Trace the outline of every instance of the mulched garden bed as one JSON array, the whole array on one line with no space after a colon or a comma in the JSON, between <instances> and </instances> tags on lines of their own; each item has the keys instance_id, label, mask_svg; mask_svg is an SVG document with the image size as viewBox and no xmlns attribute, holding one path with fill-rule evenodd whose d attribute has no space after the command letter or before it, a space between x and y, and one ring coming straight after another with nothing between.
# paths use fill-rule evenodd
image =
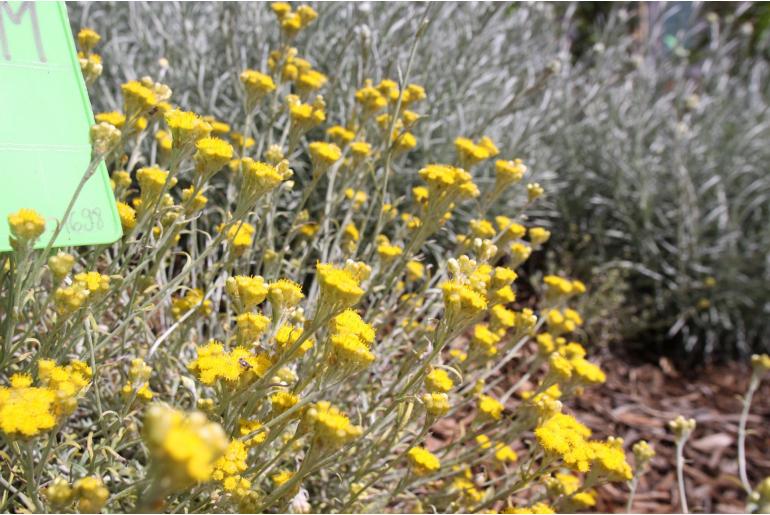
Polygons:
<instances>
[{"instance_id":1,"label":"mulched garden bed","mask_svg":"<svg viewBox=\"0 0 770 515\"><path fill-rule=\"evenodd\" d=\"M697 420L697 427L685 450L685 478L690 512L709 512L732 513L745 512L746 495L739 484L736 445L742 395L746 390L751 371L747 364L734 363L687 371L677 370L665 357L656 364L629 364L628 359L606 353L599 361L608 378L605 385L587 390L580 398L570 403L578 418L592 428L596 436L617 435L624 437L628 448L638 439L647 439L658 451L650 469L640 482L632 511L656 513L680 512L675 470L675 449L672 435L666 423L680 414ZM766 379L755 395L748 424L747 451L748 475L753 485L770 474L770 379ZM628 492L624 485L611 485L600 488L597 512L625 512Z\"/></svg>"}]
</instances>

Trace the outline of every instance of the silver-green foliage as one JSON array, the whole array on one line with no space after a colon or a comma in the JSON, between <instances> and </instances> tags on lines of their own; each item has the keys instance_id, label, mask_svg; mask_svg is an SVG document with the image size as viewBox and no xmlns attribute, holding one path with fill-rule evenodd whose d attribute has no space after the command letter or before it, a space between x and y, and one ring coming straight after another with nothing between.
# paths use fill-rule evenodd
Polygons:
<instances>
[{"instance_id":1,"label":"silver-green foliage","mask_svg":"<svg viewBox=\"0 0 770 515\"><path fill-rule=\"evenodd\" d=\"M458 135L491 135L507 157L523 157L537 180L547 186L548 199L534 214L555 228L551 249L574 263L572 273L595 274L599 283L609 270L620 270L629 288L623 296L635 315L617 324L627 338L678 346L691 355L746 352L768 344L762 337L770 332L770 137L768 62L757 55L768 48L767 36L753 34L736 19L752 5L738 4L733 15L719 19L696 8L682 14L680 4L632 11L639 4L618 4L606 18L596 20L591 37L596 43L585 52L576 53L577 5L486 3L411 4L407 3L318 3L319 20L296 42L301 54L317 66L334 62L334 67L321 70L331 78L323 93L329 101L330 121L344 121L352 108L354 91L367 78L399 78L405 71L409 50L426 8L428 24L422 34L409 80L425 85L430 101L421 111L428 116L416 132L419 143L415 159L453 160L452 140ZM91 26L103 34L104 74L92 95L97 110L120 108L119 83L148 74L171 85L179 105L241 125L238 73L244 68L266 69L268 52L279 44L275 20L266 3L70 3L72 27ZM398 195L411 185L417 170L408 160L396 164L392 195ZM486 166L477 178L482 184L490 172ZM675 16L683 29L672 33Z\"/></svg>"}]
</instances>

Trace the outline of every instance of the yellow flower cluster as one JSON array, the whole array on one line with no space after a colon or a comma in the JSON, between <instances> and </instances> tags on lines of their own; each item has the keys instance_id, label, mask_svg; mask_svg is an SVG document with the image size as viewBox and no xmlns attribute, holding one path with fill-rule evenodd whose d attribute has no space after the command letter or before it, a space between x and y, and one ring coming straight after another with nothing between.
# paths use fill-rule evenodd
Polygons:
<instances>
[{"instance_id":1,"label":"yellow flower cluster","mask_svg":"<svg viewBox=\"0 0 770 515\"><path fill-rule=\"evenodd\" d=\"M365 292L361 287L361 283L368 278L371 272L371 268L363 262L356 262L348 260L342 267L327 263L318 263L316 267L321 293L321 297L319 301L319 312L322 306L332 312L339 312L356 304Z\"/></svg>"},{"instance_id":2,"label":"yellow flower cluster","mask_svg":"<svg viewBox=\"0 0 770 515\"><path fill-rule=\"evenodd\" d=\"M491 396L483 394L479 396L477 408L478 408L479 415L482 419L493 420L500 420L505 407L500 401Z\"/></svg>"},{"instance_id":3,"label":"yellow flower cluster","mask_svg":"<svg viewBox=\"0 0 770 515\"><path fill-rule=\"evenodd\" d=\"M230 162L233 157L234 151L232 145L223 139L215 137L204 137L197 140L195 144L196 151L194 155L194 159L197 173L206 180L212 174L217 172Z\"/></svg>"},{"instance_id":4,"label":"yellow flower cluster","mask_svg":"<svg viewBox=\"0 0 770 515\"><path fill-rule=\"evenodd\" d=\"M193 483L209 481L212 477L216 462L228 447L228 440L220 425L209 421L201 412L185 413L162 404L153 404L147 409L144 422L143 437L155 465L162 472L159 476L165 490L172 492L186 487Z\"/></svg>"},{"instance_id":5,"label":"yellow flower cluster","mask_svg":"<svg viewBox=\"0 0 770 515\"><path fill-rule=\"evenodd\" d=\"M283 324L277 329L275 336L275 344L281 355L287 352L292 348L302 335L304 331L302 327L294 326L287 324ZM291 360L297 358L304 354L314 346L314 339L305 339L291 356Z\"/></svg>"},{"instance_id":6,"label":"yellow flower cluster","mask_svg":"<svg viewBox=\"0 0 770 515\"><path fill-rule=\"evenodd\" d=\"M54 428L59 420L71 414L77 405L77 399L90 383L92 375L92 369L82 361L73 361L65 366L60 366L51 360L38 360L38 369L39 387L32 386L33 380L29 374L14 374L11 378L9 387L0 386L0 431L10 438L29 438Z\"/></svg>"},{"instance_id":7,"label":"yellow flower cluster","mask_svg":"<svg viewBox=\"0 0 770 515\"><path fill-rule=\"evenodd\" d=\"M426 375L425 382L426 389L431 393L445 393L450 391L454 386L454 382L446 371L446 370L439 368L434 368Z\"/></svg>"},{"instance_id":8,"label":"yellow flower cluster","mask_svg":"<svg viewBox=\"0 0 770 515\"><path fill-rule=\"evenodd\" d=\"M246 69L240 74L240 80L244 87L246 95L246 104L248 113L253 111L259 101L267 95L276 89L276 85L270 76L254 70Z\"/></svg>"},{"instance_id":9,"label":"yellow flower cluster","mask_svg":"<svg viewBox=\"0 0 770 515\"><path fill-rule=\"evenodd\" d=\"M8 215L8 221L11 233L11 241L17 241L22 244L35 241L42 235L45 229L45 221L42 216L32 209L23 208L16 212Z\"/></svg>"},{"instance_id":10,"label":"yellow flower cluster","mask_svg":"<svg viewBox=\"0 0 770 515\"><path fill-rule=\"evenodd\" d=\"M192 149L198 140L208 138L212 130L212 126L195 113L173 109L164 114L165 120L171 134L174 149L183 150Z\"/></svg>"},{"instance_id":11,"label":"yellow flower cluster","mask_svg":"<svg viewBox=\"0 0 770 515\"><path fill-rule=\"evenodd\" d=\"M253 225L246 222L239 223L237 222L230 225L226 232L226 237L232 246L235 255L240 256L253 245L253 237L256 231ZM221 231L225 227L223 223L217 229Z\"/></svg>"},{"instance_id":12,"label":"yellow flower cluster","mask_svg":"<svg viewBox=\"0 0 770 515\"><path fill-rule=\"evenodd\" d=\"M407 455L413 471L417 476L426 476L439 470L441 465L439 459L433 453L422 447L413 447L408 451Z\"/></svg>"},{"instance_id":13,"label":"yellow flower cluster","mask_svg":"<svg viewBox=\"0 0 770 515\"><path fill-rule=\"evenodd\" d=\"M10 387L0 386L0 431L9 438L29 438L51 429L56 425L57 419L55 409L56 393L48 388L32 387L32 377L25 375L16 374L11 377Z\"/></svg>"},{"instance_id":14,"label":"yellow flower cluster","mask_svg":"<svg viewBox=\"0 0 770 515\"><path fill-rule=\"evenodd\" d=\"M331 355L334 364L353 369L365 368L373 362L375 358L374 354L370 350L375 338L375 330L361 318L359 314L351 309L346 310L334 317L330 323L330 333Z\"/></svg>"},{"instance_id":15,"label":"yellow flower cluster","mask_svg":"<svg viewBox=\"0 0 770 515\"><path fill-rule=\"evenodd\" d=\"M547 454L561 458L565 465L575 471L585 473L591 472L593 477L611 481L623 481L630 480L632 476L632 470L626 459L622 449L622 440L612 439L605 441L588 441L591 434L590 430L571 416L563 413L556 413L541 423L535 430L535 435L538 443Z\"/></svg>"},{"instance_id":16,"label":"yellow flower cluster","mask_svg":"<svg viewBox=\"0 0 770 515\"><path fill-rule=\"evenodd\" d=\"M292 124L296 131L303 132L308 130L322 123L326 120L325 109L325 104L321 96L317 96L312 103L304 103L297 97L293 95L289 95L286 100Z\"/></svg>"},{"instance_id":17,"label":"yellow flower cluster","mask_svg":"<svg viewBox=\"0 0 770 515\"><path fill-rule=\"evenodd\" d=\"M303 421L306 426L306 430L312 433L315 440L322 448L329 450L334 450L354 439L361 435L363 429L359 426L353 425L345 414L333 406L327 401L319 401L312 406L307 410Z\"/></svg>"},{"instance_id":18,"label":"yellow flower cluster","mask_svg":"<svg viewBox=\"0 0 770 515\"><path fill-rule=\"evenodd\" d=\"M545 315L546 322L549 332L555 336L573 332L579 327L583 325L583 319L577 311L569 308L562 309L564 310L552 309L547 311Z\"/></svg>"},{"instance_id":19,"label":"yellow flower cluster","mask_svg":"<svg viewBox=\"0 0 770 515\"><path fill-rule=\"evenodd\" d=\"M183 297L176 297L171 300L171 311L172 315L175 319L179 319L191 310L196 309L198 313L204 316L210 314L213 308L211 301L205 298L202 289L189 289Z\"/></svg>"},{"instance_id":20,"label":"yellow flower cluster","mask_svg":"<svg viewBox=\"0 0 770 515\"><path fill-rule=\"evenodd\" d=\"M317 13L310 6L304 5L298 7L296 11L293 11L289 3L283 2L274 2L270 6L280 22L281 28L287 37L292 38L296 36L299 32L305 28L317 18Z\"/></svg>"},{"instance_id":21,"label":"yellow flower cluster","mask_svg":"<svg viewBox=\"0 0 770 515\"><path fill-rule=\"evenodd\" d=\"M241 496L245 495L251 486L251 482L240 475L247 469L248 448L245 443L239 440L233 440L228 444L224 453L218 458L214 464L214 469L212 475L213 480L221 482L225 491Z\"/></svg>"},{"instance_id":22,"label":"yellow flower cluster","mask_svg":"<svg viewBox=\"0 0 770 515\"><path fill-rule=\"evenodd\" d=\"M478 143L474 143L470 138L459 137L455 139L455 147L458 155L458 159L461 167L465 168L469 168L485 160L496 156L500 153L498 149L490 138L485 136Z\"/></svg>"},{"instance_id":23,"label":"yellow flower cluster","mask_svg":"<svg viewBox=\"0 0 770 515\"><path fill-rule=\"evenodd\" d=\"M227 279L225 284L228 295L233 303L236 307L236 312L241 313L250 311L259 304L267 297L268 291L268 287L262 276L234 276Z\"/></svg>"},{"instance_id":24,"label":"yellow flower cluster","mask_svg":"<svg viewBox=\"0 0 770 515\"><path fill-rule=\"evenodd\" d=\"M226 381L230 386L235 386L239 382L249 382L263 375L272 365L270 358L264 354L254 354L243 347L237 347L230 352L226 351L222 343L212 340L205 345L197 347L197 358L188 364L188 369L197 376L202 383L208 385L213 385L220 380Z\"/></svg>"},{"instance_id":25,"label":"yellow flower cluster","mask_svg":"<svg viewBox=\"0 0 770 515\"><path fill-rule=\"evenodd\" d=\"M445 393L426 393L421 396L422 401L425 406L427 412L434 417L440 417L446 414L450 410L451 406L449 400L449 396Z\"/></svg>"},{"instance_id":26,"label":"yellow flower cluster","mask_svg":"<svg viewBox=\"0 0 770 515\"><path fill-rule=\"evenodd\" d=\"M517 183L522 180L527 171L527 167L523 163L522 159L517 159L513 160L497 160L495 163L495 190L502 191L510 185Z\"/></svg>"},{"instance_id":27,"label":"yellow flower cluster","mask_svg":"<svg viewBox=\"0 0 770 515\"><path fill-rule=\"evenodd\" d=\"M280 313L286 309L294 308L298 305L304 297L301 286L295 282L288 279L279 279L268 286L268 299L274 311Z\"/></svg>"},{"instance_id":28,"label":"yellow flower cluster","mask_svg":"<svg viewBox=\"0 0 770 515\"><path fill-rule=\"evenodd\" d=\"M584 293L586 289L585 285L580 280L572 280L555 275L546 275L543 280L545 288L545 292L546 300L551 302L560 300Z\"/></svg>"}]
</instances>

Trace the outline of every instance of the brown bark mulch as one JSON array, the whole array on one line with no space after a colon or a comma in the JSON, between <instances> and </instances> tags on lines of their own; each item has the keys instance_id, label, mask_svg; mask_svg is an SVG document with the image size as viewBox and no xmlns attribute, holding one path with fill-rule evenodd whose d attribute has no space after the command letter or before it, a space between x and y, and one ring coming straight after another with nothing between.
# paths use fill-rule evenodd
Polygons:
<instances>
[{"instance_id":1,"label":"brown bark mulch","mask_svg":"<svg viewBox=\"0 0 770 515\"><path fill-rule=\"evenodd\" d=\"M693 513L743 513L746 509L746 495L738 480L737 438L742 399L748 385L751 369L747 363L732 363L680 371L664 357L656 363L640 362L605 351L598 356L592 351L592 360L600 364L607 376L606 384L585 390L581 396L567 402L566 410L592 429L595 438L618 436L623 437L629 460L633 459L630 447L642 438L653 445L657 453L645 475L641 478L632 509L633 513L681 513L676 476L674 439L666 424L679 415L696 419L697 426L685 449L685 479L689 511ZM766 378L755 395L748 422L746 443L748 477L753 486L770 474L770 378ZM459 436L473 419L473 409L468 409L458 416L442 419L433 428L427 447L438 447L448 439ZM626 484L611 484L599 488L597 506L591 510L598 513L625 513L629 492ZM504 384L519 378L509 372ZM534 383L521 388L533 388Z\"/></svg>"},{"instance_id":2,"label":"brown bark mulch","mask_svg":"<svg viewBox=\"0 0 770 515\"><path fill-rule=\"evenodd\" d=\"M746 390L751 372L747 364L735 363L708 366L697 370L678 370L664 357L656 364L629 364L627 360L608 354L599 360L607 376L606 384L586 391L580 398L570 403L579 420L585 423L600 437L611 435L623 436L627 450L639 439L648 440L655 448L657 453L647 474L642 477L632 511L652 513L681 512L675 470L675 451L673 438L666 422L680 415L697 420L697 426L684 451L686 462L684 470L688 503L691 512L739 513L746 511L746 496L738 481L737 438L742 398ZM755 394L748 425L748 434L746 442L748 475L752 486L770 474L770 377ZM628 491L625 485L610 485L600 489L596 512L625 512Z\"/></svg>"}]
</instances>

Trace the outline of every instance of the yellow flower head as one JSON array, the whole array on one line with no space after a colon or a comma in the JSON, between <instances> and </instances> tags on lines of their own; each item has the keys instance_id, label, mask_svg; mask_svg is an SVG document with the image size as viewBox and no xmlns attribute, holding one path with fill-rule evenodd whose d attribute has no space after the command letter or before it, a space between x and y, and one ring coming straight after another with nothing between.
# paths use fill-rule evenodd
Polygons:
<instances>
[{"instance_id":1,"label":"yellow flower head","mask_svg":"<svg viewBox=\"0 0 770 515\"><path fill-rule=\"evenodd\" d=\"M293 12L290 4L286 2L272 2L271 5L271 9L276 15L280 20L288 13Z\"/></svg>"},{"instance_id":2,"label":"yellow flower head","mask_svg":"<svg viewBox=\"0 0 770 515\"><path fill-rule=\"evenodd\" d=\"M422 447L413 447L408 451L407 455L413 471L418 476L425 476L438 471L441 465L439 459L433 453Z\"/></svg>"},{"instance_id":3,"label":"yellow flower head","mask_svg":"<svg viewBox=\"0 0 770 515\"><path fill-rule=\"evenodd\" d=\"M77 285L78 284L83 288L90 292L91 295L96 295L103 294L109 291L110 283L110 278L108 275L104 275L94 271L76 274L74 278Z\"/></svg>"},{"instance_id":4,"label":"yellow flower head","mask_svg":"<svg viewBox=\"0 0 770 515\"><path fill-rule=\"evenodd\" d=\"M351 142L355 137L355 132L348 129L339 125L336 125L331 127L326 130L326 134L332 139L341 145L344 145Z\"/></svg>"},{"instance_id":5,"label":"yellow flower head","mask_svg":"<svg viewBox=\"0 0 770 515\"><path fill-rule=\"evenodd\" d=\"M410 260L406 266L407 280L414 282L423 279L425 276L425 266L421 262L414 260Z\"/></svg>"},{"instance_id":6,"label":"yellow flower head","mask_svg":"<svg viewBox=\"0 0 770 515\"><path fill-rule=\"evenodd\" d=\"M426 409L429 414L435 417L440 417L446 414L451 407L449 401L449 396L445 393L426 393L422 395L421 399L424 404Z\"/></svg>"},{"instance_id":7,"label":"yellow flower head","mask_svg":"<svg viewBox=\"0 0 770 515\"><path fill-rule=\"evenodd\" d=\"M365 114L369 115L387 106L388 100L378 89L373 86L371 80L367 80L365 86L357 91L355 94L355 99L362 107Z\"/></svg>"},{"instance_id":8,"label":"yellow flower head","mask_svg":"<svg viewBox=\"0 0 770 515\"><path fill-rule=\"evenodd\" d=\"M362 431L361 427L352 424L346 415L326 401L319 401L312 406L306 413L303 421L318 443L322 446L329 449L336 449L361 435Z\"/></svg>"},{"instance_id":9,"label":"yellow flower head","mask_svg":"<svg viewBox=\"0 0 770 515\"><path fill-rule=\"evenodd\" d=\"M95 115L95 122L104 122L109 124L119 129L123 127L126 121L126 117L122 112L115 111L109 112L99 113Z\"/></svg>"},{"instance_id":10,"label":"yellow flower head","mask_svg":"<svg viewBox=\"0 0 770 515\"><path fill-rule=\"evenodd\" d=\"M240 74L240 80L244 87L246 94L248 110L251 111L256 105L258 101L268 94L276 89L276 85L270 76L254 70L246 69Z\"/></svg>"},{"instance_id":11,"label":"yellow flower head","mask_svg":"<svg viewBox=\"0 0 770 515\"><path fill-rule=\"evenodd\" d=\"M240 168L242 175L241 193L246 202L251 206L263 195L275 189L285 180L291 177L292 173L288 166L288 162L283 161L276 166L267 163L254 161L252 158L244 158L240 160Z\"/></svg>"},{"instance_id":12,"label":"yellow flower head","mask_svg":"<svg viewBox=\"0 0 770 515\"><path fill-rule=\"evenodd\" d=\"M124 98L124 110L128 118L135 118L153 108L159 101L154 91L143 84L139 81L129 81L121 86Z\"/></svg>"},{"instance_id":13,"label":"yellow flower head","mask_svg":"<svg viewBox=\"0 0 770 515\"><path fill-rule=\"evenodd\" d=\"M52 507L61 510L73 501L73 492L72 488L64 478L60 477L56 477L47 488L43 489L43 494Z\"/></svg>"},{"instance_id":14,"label":"yellow flower head","mask_svg":"<svg viewBox=\"0 0 770 515\"><path fill-rule=\"evenodd\" d=\"M478 407L479 414L484 418L494 420L500 420L505 406L497 400L490 396L483 394L479 396Z\"/></svg>"},{"instance_id":15,"label":"yellow flower head","mask_svg":"<svg viewBox=\"0 0 770 515\"><path fill-rule=\"evenodd\" d=\"M530 256L533 248L524 243L520 242L513 242L510 247L511 260L510 265L512 268L516 268L525 262Z\"/></svg>"},{"instance_id":16,"label":"yellow flower head","mask_svg":"<svg viewBox=\"0 0 770 515\"><path fill-rule=\"evenodd\" d=\"M321 303L325 302L334 307L333 311L340 311L356 304L364 293L360 283L370 275L371 269L363 263L357 263L350 261L341 267L326 263L318 263L316 268L321 291Z\"/></svg>"},{"instance_id":17,"label":"yellow flower head","mask_svg":"<svg viewBox=\"0 0 770 515\"><path fill-rule=\"evenodd\" d=\"M121 201L117 201L117 208L121 224L124 231L129 231L135 227L136 223L136 211L131 207L127 204Z\"/></svg>"},{"instance_id":18,"label":"yellow flower head","mask_svg":"<svg viewBox=\"0 0 770 515\"><path fill-rule=\"evenodd\" d=\"M358 141L350 143L350 149L352 156L353 154L354 159L361 160L369 156L371 152L371 145L364 141Z\"/></svg>"},{"instance_id":19,"label":"yellow flower head","mask_svg":"<svg viewBox=\"0 0 770 515\"><path fill-rule=\"evenodd\" d=\"M227 450L228 440L220 424L209 422L201 412L185 413L162 404L155 404L147 408L143 432L143 438L157 467L162 471L162 477L169 481L173 490L180 490L188 487L192 484L206 481L211 479L216 461Z\"/></svg>"},{"instance_id":20,"label":"yellow flower head","mask_svg":"<svg viewBox=\"0 0 770 515\"><path fill-rule=\"evenodd\" d=\"M395 131L393 135L394 151L396 154L400 154L406 152L415 148L417 144L417 141L414 135L410 132L403 132L396 134Z\"/></svg>"},{"instance_id":21,"label":"yellow flower head","mask_svg":"<svg viewBox=\"0 0 770 515\"><path fill-rule=\"evenodd\" d=\"M544 190L539 183L531 183L527 185L528 202L531 202L543 195Z\"/></svg>"},{"instance_id":22,"label":"yellow flower head","mask_svg":"<svg viewBox=\"0 0 770 515\"><path fill-rule=\"evenodd\" d=\"M514 327L516 320L516 313L506 308L500 304L496 304L490 311L491 315L490 322L490 328L495 332Z\"/></svg>"},{"instance_id":23,"label":"yellow flower head","mask_svg":"<svg viewBox=\"0 0 770 515\"><path fill-rule=\"evenodd\" d=\"M497 354L497 345L500 341L501 337L496 333L490 330L486 324L476 324L474 327L471 343L473 347L480 350L483 355L490 357Z\"/></svg>"},{"instance_id":24,"label":"yellow flower head","mask_svg":"<svg viewBox=\"0 0 770 515\"><path fill-rule=\"evenodd\" d=\"M590 437L591 431L572 416L561 413L555 413L540 424L535 430L535 436L538 443L545 452L562 458L566 466L578 472L588 472L593 454L589 444L586 439Z\"/></svg>"},{"instance_id":25,"label":"yellow flower head","mask_svg":"<svg viewBox=\"0 0 770 515\"><path fill-rule=\"evenodd\" d=\"M323 87L329 79L324 74L316 70L310 69L299 73L296 82L298 91L300 95L304 96Z\"/></svg>"},{"instance_id":26,"label":"yellow flower head","mask_svg":"<svg viewBox=\"0 0 770 515\"><path fill-rule=\"evenodd\" d=\"M255 420L240 419L239 424L239 434L242 438L251 435L248 439L247 438L244 442L247 447L254 447L264 442L267 438L268 434L268 430L263 428L263 424L259 421Z\"/></svg>"},{"instance_id":27,"label":"yellow flower head","mask_svg":"<svg viewBox=\"0 0 770 515\"><path fill-rule=\"evenodd\" d=\"M16 240L23 243L33 242L39 238L45 230L45 220L35 210L23 208L18 211L9 215L8 218L12 240Z\"/></svg>"},{"instance_id":28,"label":"yellow flower head","mask_svg":"<svg viewBox=\"0 0 770 515\"><path fill-rule=\"evenodd\" d=\"M545 243L550 239L551 233L547 229L540 227L533 227L529 229L529 239L533 246L538 247Z\"/></svg>"},{"instance_id":29,"label":"yellow flower head","mask_svg":"<svg viewBox=\"0 0 770 515\"><path fill-rule=\"evenodd\" d=\"M496 234L494 227L488 220L481 219L479 220L471 220L470 225L471 232L477 237L482 238L493 238Z\"/></svg>"},{"instance_id":30,"label":"yellow flower head","mask_svg":"<svg viewBox=\"0 0 770 515\"><path fill-rule=\"evenodd\" d=\"M331 335L330 340L332 351L332 361L336 365L353 369L361 369L366 367L374 361L375 357L366 344L361 341L356 335L346 332Z\"/></svg>"},{"instance_id":31,"label":"yellow flower head","mask_svg":"<svg viewBox=\"0 0 770 515\"><path fill-rule=\"evenodd\" d=\"M527 167L523 163L522 159L509 160L511 161L501 160L496 161L495 166L496 181L495 182L495 189L501 191L510 185L517 183L522 180L527 171Z\"/></svg>"},{"instance_id":32,"label":"yellow flower head","mask_svg":"<svg viewBox=\"0 0 770 515\"><path fill-rule=\"evenodd\" d=\"M259 338L268 328L270 321L268 317L260 314L245 312L247 313L242 313L236 317L236 321L238 333L241 342L245 344L256 342Z\"/></svg>"},{"instance_id":33,"label":"yellow flower head","mask_svg":"<svg viewBox=\"0 0 770 515\"><path fill-rule=\"evenodd\" d=\"M484 294L477 291L468 285L456 280L446 281L440 286L443 293L445 308L449 318L455 320L460 320L472 318L486 310L488 306Z\"/></svg>"},{"instance_id":34,"label":"yellow flower head","mask_svg":"<svg viewBox=\"0 0 770 515\"><path fill-rule=\"evenodd\" d=\"M299 130L304 131L323 123L326 119L323 102L316 102L312 104L305 103L301 103L298 98L288 98L290 116L292 124L296 126ZM322 97L317 97L317 100Z\"/></svg>"},{"instance_id":35,"label":"yellow flower head","mask_svg":"<svg viewBox=\"0 0 770 515\"><path fill-rule=\"evenodd\" d=\"M314 164L317 170L324 170L336 162L342 157L342 153L340 149L336 144L323 142L313 142L309 144L309 151Z\"/></svg>"},{"instance_id":36,"label":"yellow flower head","mask_svg":"<svg viewBox=\"0 0 770 515\"><path fill-rule=\"evenodd\" d=\"M195 113L174 109L165 113L164 117L171 133L174 148L179 149L191 148L198 140L209 137L212 129L211 125L203 120Z\"/></svg>"},{"instance_id":37,"label":"yellow flower head","mask_svg":"<svg viewBox=\"0 0 770 515\"><path fill-rule=\"evenodd\" d=\"M58 283L72 271L76 259L70 254L59 251L56 255L52 256L48 259L48 265L54 277L55 282Z\"/></svg>"},{"instance_id":38,"label":"yellow flower head","mask_svg":"<svg viewBox=\"0 0 770 515\"><path fill-rule=\"evenodd\" d=\"M197 309L199 313L205 316L211 313L213 309L211 301L204 298L204 292L200 289L195 289L187 290L186 296L173 298L171 310L173 318L178 319L185 315L189 310Z\"/></svg>"},{"instance_id":39,"label":"yellow flower head","mask_svg":"<svg viewBox=\"0 0 770 515\"><path fill-rule=\"evenodd\" d=\"M270 396L270 400L273 411L277 414L280 414L288 410L299 402L299 397L296 395L286 391L279 391Z\"/></svg>"},{"instance_id":40,"label":"yellow flower head","mask_svg":"<svg viewBox=\"0 0 770 515\"><path fill-rule=\"evenodd\" d=\"M109 492L101 479L95 476L87 476L76 481L73 485L73 489L74 497L77 498L77 507L79 512L84 513L100 513L102 509L106 504L109 497Z\"/></svg>"},{"instance_id":41,"label":"yellow flower head","mask_svg":"<svg viewBox=\"0 0 770 515\"><path fill-rule=\"evenodd\" d=\"M227 229L226 236L229 242L232 244L235 254L239 256L243 254L253 244L253 237L256 231L253 225L243 222L236 222Z\"/></svg>"},{"instance_id":42,"label":"yellow flower head","mask_svg":"<svg viewBox=\"0 0 770 515\"><path fill-rule=\"evenodd\" d=\"M75 283L73 286L57 288L54 295L55 306L58 313L64 316L74 313L88 301L89 291L80 284Z\"/></svg>"},{"instance_id":43,"label":"yellow flower head","mask_svg":"<svg viewBox=\"0 0 770 515\"><path fill-rule=\"evenodd\" d=\"M379 92L390 102L396 102L400 94L398 85L395 81L388 79L383 79L376 87Z\"/></svg>"},{"instance_id":44,"label":"yellow flower head","mask_svg":"<svg viewBox=\"0 0 770 515\"><path fill-rule=\"evenodd\" d=\"M195 143L196 151L194 158L196 166L196 171L205 177L220 170L223 167L233 158L234 151L232 145L222 139L214 137L205 137L200 139Z\"/></svg>"},{"instance_id":45,"label":"yellow flower head","mask_svg":"<svg viewBox=\"0 0 770 515\"><path fill-rule=\"evenodd\" d=\"M32 378L28 375L17 374L11 377L11 387L0 386L0 430L7 438L29 438L54 428L57 422L56 401L56 390L48 388L32 387Z\"/></svg>"},{"instance_id":46,"label":"yellow flower head","mask_svg":"<svg viewBox=\"0 0 770 515\"><path fill-rule=\"evenodd\" d=\"M489 150L483 146L476 144L470 139L462 137L455 138L455 146L460 164L463 167L470 167L492 157Z\"/></svg>"},{"instance_id":47,"label":"yellow flower head","mask_svg":"<svg viewBox=\"0 0 770 515\"><path fill-rule=\"evenodd\" d=\"M473 198L479 196L479 190L473 182L470 174L463 169L446 165L428 165L419 171L420 177L428 184L429 192L429 199L437 202L441 199L448 198Z\"/></svg>"},{"instance_id":48,"label":"yellow flower head","mask_svg":"<svg viewBox=\"0 0 770 515\"><path fill-rule=\"evenodd\" d=\"M426 93L423 87L419 85L415 84L409 84L403 93L402 100L402 105L404 108L408 107L413 104L426 98Z\"/></svg>"},{"instance_id":49,"label":"yellow flower head","mask_svg":"<svg viewBox=\"0 0 770 515\"><path fill-rule=\"evenodd\" d=\"M252 308L264 301L268 293L268 287L263 277L259 276L234 276L227 279L225 286L227 292L231 299L239 308L238 312L244 312L251 311Z\"/></svg>"},{"instance_id":50,"label":"yellow flower head","mask_svg":"<svg viewBox=\"0 0 770 515\"><path fill-rule=\"evenodd\" d=\"M607 441L595 442L590 442L590 448L593 455L591 463L591 471L599 477L607 481L616 482L624 482L632 479L633 475L631 466L627 463L625 454L622 448L622 439L615 439L611 437Z\"/></svg>"},{"instance_id":51,"label":"yellow flower head","mask_svg":"<svg viewBox=\"0 0 770 515\"><path fill-rule=\"evenodd\" d=\"M501 463L512 463L517 461L518 457L517 453L509 446L499 442L495 446L495 455L494 453L495 460Z\"/></svg>"},{"instance_id":52,"label":"yellow flower head","mask_svg":"<svg viewBox=\"0 0 770 515\"><path fill-rule=\"evenodd\" d=\"M454 386L454 382L446 371L446 370L439 368L434 368L426 375L425 384L427 390L432 393L445 393L450 391Z\"/></svg>"},{"instance_id":53,"label":"yellow flower head","mask_svg":"<svg viewBox=\"0 0 770 515\"><path fill-rule=\"evenodd\" d=\"M238 347L231 352L226 351L221 343L211 339L206 345L197 347L197 358L188 364L188 368L203 384L212 385L221 380L227 382L229 386L235 386L236 382L240 380L247 382L263 375L273 365L264 354L254 354L242 347Z\"/></svg>"},{"instance_id":54,"label":"yellow flower head","mask_svg":"<svg viewBox=\"0 0 770 515\"><path fill-rule=\"evenodd\" d=\"M41 385L45 386L55 392L56 396L55 412L59 415L69 415L76 409L77 399L89 385L92 377L92 370L86 363L76 360L65 366L60 366L51 360L38 360L38 375Z\"/></svg>"},{"instance_id":55,"label":"yellow flower head","mask_svg":"<svg viewBox=\"0 0 770 515\"><path fill-rule=\"evenodd\" d=\"M275 342L277 347L281 353L287 352L299 339L303 333L303 328L300 326L295 326L287 324L282 324L275 333ZM291 359L299 358L314 346L314 340L308 338L304 340L292 355Z\"/></svg>"},{"instance_id":56,"label":"yellow flower head","mask_svg":"<svg viewBox=\"0 0 770 515\"><path fill-rule=\"evenodd\" d=\"M77 37L77 41L78 49L83 53L87 54L98 44L101 39L101 37L97 32L90 28L83 28L78 32Z\"/></svg>"},{"instance_id":57,"label":"yellow flower head","mask_svg":"<svg viewBox=\"0 0 770 515\"><path fill-rule=\"evenodd\" d=\"M175 178L169 179L169 172L156 167L143 167L138 170L136 175L141 191L143 204L147 203L160 197L168 180L168 187L173 187L177 182Z\"/></svg>"},{"instance_id":58,"label":"yellow flower head","mask_svg":"<svg viewBox=\"0 0 770 515\"><path fill-rule=\"evenodd\" d=\"M297 306L304 297L301 286L293 281L286 279L280 279L268 285L268 299L275 310L280 312L287 308L292 308Z\"/></svg>"}]
</instances>

